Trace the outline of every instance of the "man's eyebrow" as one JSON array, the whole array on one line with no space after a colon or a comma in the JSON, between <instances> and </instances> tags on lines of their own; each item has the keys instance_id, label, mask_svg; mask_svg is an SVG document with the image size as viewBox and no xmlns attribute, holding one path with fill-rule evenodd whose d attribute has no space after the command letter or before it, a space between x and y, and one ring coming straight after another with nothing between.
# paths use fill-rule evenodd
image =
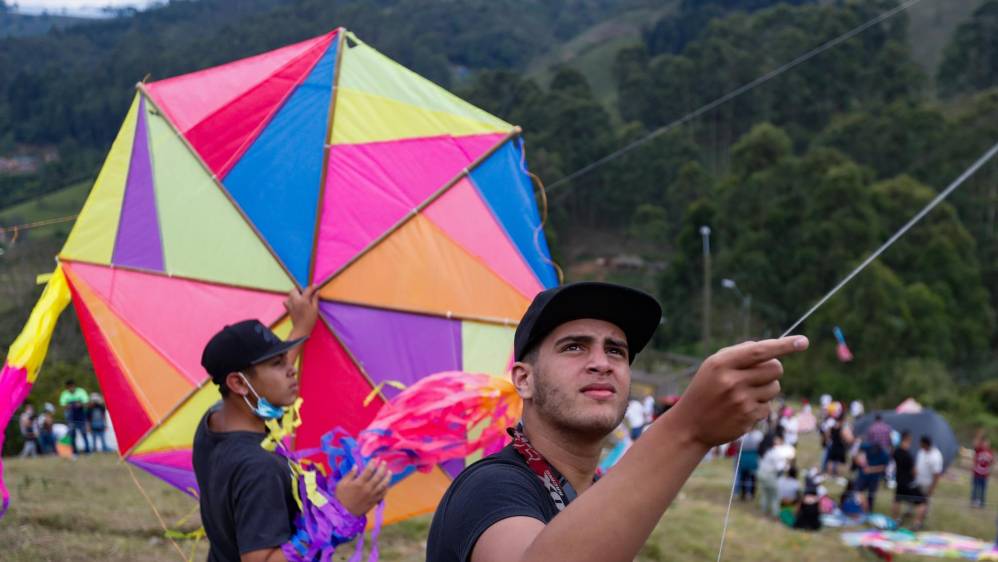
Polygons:
<instances>
[{"instance_id":1,"label":"man's eyebrow","mask_svg":"<svg viewBox=\"0 0 998 562\"><path fill-rule=\"evenodd\" d=\"M560 338L554 342L554 346L558 346L564 343L573 342L586 343L590 343L596 340L595 336L580 334L570 334Z\"/></svg>"},{"instance_id":2,"label":"man's eyebrow","mask_svg":"<svg viewBox=\"0 0 998 562\"><path fill-rule=\"evenodd\" d=\"M613 338L606 338L606 343L618 347L625 349L628 349L628 345L626 341Z\"/></svg>"}]
</instances>

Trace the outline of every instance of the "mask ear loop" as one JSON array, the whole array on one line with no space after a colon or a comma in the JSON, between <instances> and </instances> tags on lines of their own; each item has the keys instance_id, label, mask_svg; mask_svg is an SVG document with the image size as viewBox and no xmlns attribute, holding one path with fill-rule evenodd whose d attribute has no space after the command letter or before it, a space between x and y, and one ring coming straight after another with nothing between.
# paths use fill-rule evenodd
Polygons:
<instances>
[{"instance_id":1,"label":"mask ear loop","mask_svg":"<svg viewBox=\"0 0 998 562\"><path fill-rule=\"evenodd\" d=\"M257 406L253 406L249 401L246 395L242 395L243 400L251 410L255 412L259 409L260 397L251 383L249 382L247 377L242 372L238 372L245 382L257 401Z\"/></svg>"}]
</instances>

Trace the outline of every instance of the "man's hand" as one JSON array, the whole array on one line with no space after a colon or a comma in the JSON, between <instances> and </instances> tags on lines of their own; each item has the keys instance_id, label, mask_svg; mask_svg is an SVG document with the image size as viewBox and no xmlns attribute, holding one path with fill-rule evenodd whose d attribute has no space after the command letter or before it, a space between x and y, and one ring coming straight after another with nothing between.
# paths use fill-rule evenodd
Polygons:
<instances>
[{"instance_id":1,"label":"man's hand","mask_svg":"<svg viewBox=\"0 0 998 562\"><path fill-rule=\"evenodd\" d=\"M363 471L358 471L356 466L337 484L335 492L337 498L348 511L358 517L363 515L369 511L385 497L392 475L383 461L375 461L368 464Z\"/></svg>"},{"instance_id":2,"label":"man's hand","mask_svg":"<svg viewBox=\"0 0 998 562\"><path fill-rule=\"evenodd\" d=\"M809 343L806 337L795 336L785 338L744 343L723 349L706 359L699 369L690 385L676 405L667 413L679 427L685 428L693 439L709 448L732 441L745 433L758 421L767 417L770 412L769 401L777 397L780 392L779 380L783 373L783 366L777 358L807 349Z\"/></svg>"},{"instance_id":3,"label":"man's hand","mask_svg":"<svg viewBox=\"0 0 998 562\"><path fill-rule=\"evenodd\" d=\"M293 334L297 337L305 336L310 334L318 318L318 291L316 287L311 285L300 291L296 288L292 289L283 304L293 324Z\"/></svg>"}]
</instances>

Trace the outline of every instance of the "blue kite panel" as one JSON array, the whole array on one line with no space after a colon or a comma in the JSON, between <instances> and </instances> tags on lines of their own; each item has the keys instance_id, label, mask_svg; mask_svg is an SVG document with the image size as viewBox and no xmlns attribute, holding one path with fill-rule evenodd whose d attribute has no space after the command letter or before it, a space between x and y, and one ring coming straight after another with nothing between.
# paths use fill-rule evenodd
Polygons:
<instances>
[{"instance_id":1,"label":"blue kite panel","mask_svg":"<svg viewBox=\"0 0 998 562\"><path fill-rule=\"evenodd\" d=\"M558 285L558 277L551 263L550 252L543 233L535 234L541 222L531 180L525 170L522 142L517 139L511 139L469 173L472 181L498 221L543 286L549 288Z\"/></svg>"},{"instance_id":2,"label":"blue kite panel","mask_svg":"<svg viewBox=\"0 0 998 562\"><path fill-rule=\"evenodd\" d=\"M230 193L301 286L307 285L313 245L328 120L328 115L333 82L337 43L333 42L305 80L297 87L271 121L225 178L223 183Z\"/></svg>"}]
</instances>

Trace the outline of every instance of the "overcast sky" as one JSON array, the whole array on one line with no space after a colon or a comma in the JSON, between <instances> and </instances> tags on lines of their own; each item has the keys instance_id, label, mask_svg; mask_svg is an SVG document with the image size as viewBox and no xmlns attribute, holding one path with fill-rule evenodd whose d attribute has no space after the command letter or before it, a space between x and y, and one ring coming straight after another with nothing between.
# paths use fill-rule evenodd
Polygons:
<instances>
[{"instance_id":1,"label":"overcast sky","mask_svg":"<svg viewBox=\"0 0 998 562\"><path fill-rule=\"evenodd\" d=\"M98 14L101 8L112 6L117 7L135 7L142 8L156 2L152 0L5 0L8 5L17 4L21 12L28 13L40 13L44 11L56 14L65 12L72 15L91 15ZM157 0L164 2L166 0Z\"/></svg>"}]
</instances>

